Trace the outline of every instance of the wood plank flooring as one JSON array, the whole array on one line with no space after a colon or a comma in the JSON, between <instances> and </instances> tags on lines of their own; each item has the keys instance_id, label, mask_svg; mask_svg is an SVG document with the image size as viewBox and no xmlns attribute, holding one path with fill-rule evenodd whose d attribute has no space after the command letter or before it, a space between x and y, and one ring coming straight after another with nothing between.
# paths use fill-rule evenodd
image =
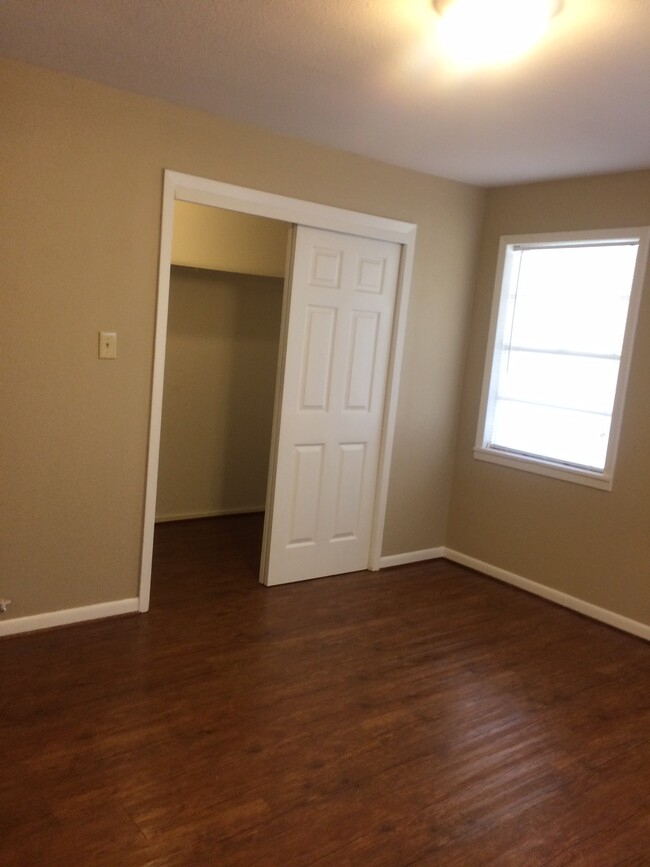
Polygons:
<instances>
[{"instance_id":1,"label":"wood plank flooring","mask_svg":"<svg viewBox=\"0 0 650 867\"><path fill-rule=\"evenodd\" d=\"M650 648L648 644L444 561L266 589L255 579L262 526L258 517L243 516L162 525L157 528L151 613L0 641L2 771L0 775L0 865L47 865L236 865L405 867L409 865L585 865L591 867L650 865Z\"/></svg>"}]
</instances>

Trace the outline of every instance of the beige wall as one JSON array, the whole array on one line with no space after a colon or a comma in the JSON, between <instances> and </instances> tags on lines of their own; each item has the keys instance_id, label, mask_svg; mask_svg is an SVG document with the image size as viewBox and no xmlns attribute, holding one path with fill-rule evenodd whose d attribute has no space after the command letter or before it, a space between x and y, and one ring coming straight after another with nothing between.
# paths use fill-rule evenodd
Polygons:
<instances>
[{"instance_id":1,"label":"beige wall","mask_svg":"<svg viewBox=\"0 0 650 867\"><path fill-rule=\"evenodd\" d=\"M495 272L499 237L505 234L650 225L650 172L641 172L490 190L482 244L468 360L447 544L460 552L649 625L650 619L650 268L647 273L638 326L613 491L607 492L478 461L472 458Z\"/></svg>"},{"instance_id":2,"label":"beige wall","mask_svg":"<svg viewBox=\"0 0 650 867\"><path fill-rule=\"evenodd\" d=\"M173 266L171 273L162 422L156 514L159 520L263 509L265 504L283 288L283 279L221 272Z\"/></svg>"},{"instance_id":3,"label":"beige wall","mask_svg":"<svg viewBox=\"0 0 650 867\"><path fill-rule=\"evenodd\" d=\"M287 252L287 226L283 222L222 209L177 201L174 208L174 226L172 248L172 263L179 265L233 272L279 277L284 277Z\"/></svg>"},{"instance_id":4,"label":"beige wall","mask_svg":"<svg viewBox=\"0 0 650 867\"><path fill-rule=\"evenodd\" d=\"M0 594L14 600L8 615L14 617L132 597L137 595L141 553L163 173L166 168L302 199L418 223L419 228L384 543L387 555L444 544L475 248L485 199L481 190L259 131L206 115L3 59L0 63L2 197L0 201L2 316L2 486ZM100 329L118 332L118 357L114 362L97 360L97 333Z\"/></svg>"}]
</instances>

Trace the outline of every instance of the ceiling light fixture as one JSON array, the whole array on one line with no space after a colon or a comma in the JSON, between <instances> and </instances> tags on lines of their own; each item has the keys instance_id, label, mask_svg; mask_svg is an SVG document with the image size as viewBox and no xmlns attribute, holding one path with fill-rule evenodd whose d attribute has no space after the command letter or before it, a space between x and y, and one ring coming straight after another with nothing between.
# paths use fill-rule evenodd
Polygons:
<instances>
[{"instance_id":1,"label":"ceiling light fixture","mask_svg":"<svg viewBox=\"0 0 650 867\"><path fill-rule=\"evenodd\" d=\"M522 54L543 37L550 20L561 8L563 0L433 0L434 7L441 16L440 31L441 42L450 57L462 66L478 66L505 63Z\"/></svg>"}]
</instances>

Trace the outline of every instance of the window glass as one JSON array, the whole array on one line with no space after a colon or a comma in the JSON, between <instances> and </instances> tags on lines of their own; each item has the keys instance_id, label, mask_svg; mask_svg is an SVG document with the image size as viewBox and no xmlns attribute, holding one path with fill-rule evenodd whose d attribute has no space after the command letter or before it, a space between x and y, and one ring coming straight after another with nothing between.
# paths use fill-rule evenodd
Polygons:
<instances>
[{"instance_id":1,"label":"window glass","mask_svg":"<svg viewBox=\"0 0 650 867\"><path fill-rule=\"evenodd\" d=\"M499 270L477 446L476 457L505 458L554 465L561 469L610 479L613 466L612 428L617 440L622 400L647 243L647 229L629 233L611 233L592 238L565 234L543 239L502 239Z\"/></svg>"}]
</instances>

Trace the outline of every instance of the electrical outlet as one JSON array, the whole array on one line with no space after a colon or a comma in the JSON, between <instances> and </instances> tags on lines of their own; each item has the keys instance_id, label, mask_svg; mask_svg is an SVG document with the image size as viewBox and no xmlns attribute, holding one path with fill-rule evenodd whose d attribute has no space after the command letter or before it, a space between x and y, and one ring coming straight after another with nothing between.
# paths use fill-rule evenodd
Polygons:
<instances>
[{"instance_id":1,"label":"electrical outlet","mask_svg":"<svg viewBox=\"0 0 650 867\"><path fill-rule=\"evenodd\" d=\"M0 613L5 613L7 609L7 607L11 602L11 600L4 598L0 598Z\"/></svg>"}]
</instances>

